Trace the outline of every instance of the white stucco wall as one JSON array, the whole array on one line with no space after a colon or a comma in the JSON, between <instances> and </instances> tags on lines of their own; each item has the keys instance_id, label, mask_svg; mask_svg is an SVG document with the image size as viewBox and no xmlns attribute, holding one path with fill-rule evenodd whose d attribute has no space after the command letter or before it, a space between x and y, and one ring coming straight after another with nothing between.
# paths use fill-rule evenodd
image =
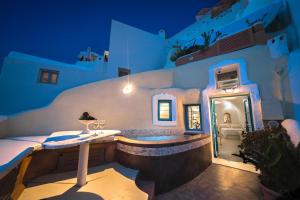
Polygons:
<instances>
[{"instance_id":1,"label":"white stucco wall","mask_svg":"<svg viewBox=\"0 0 300 200\"><path fill-rule=\"evenodd\" d=\"M297 120L300 121L300 78L299 80L300 74L300 49L294 51L289 55L288 66L288 75L290 88L292 97L289 103L290 103L293 108L293 115L292 117Z\"/></svg>"},{"instance_id":2,"label":"white stucco wall","mask_svg":"<svg viewBox=\"0 0 300 200\"><path fill-rule=\"evenodd\" d=\"M162 68L164 64L166 55L166 42L163 38L158 35L147 32L114 20L112 20L110 37L109 50L110 53L108 67L108 73L107 78L118 77L118 67L128 68L129 67L132 73L144 72L145 71Z\"/></svg>"},{"instance_id":3,"label":"white stucco wall","mask_svg":"<svg viewBox=\"0 0 300 200\"><path fill-rule=\"evenodd\" d=\"M202 96L201 92L207 87L209 80L208 71L209 67L222 63L227 60L243 60L247 65L248 79L257 84L260 92L261 104L257 92L250 97L262 105L254 108L258 109L254 117L258 121L262 119L282 119L283 117L281 106L280 93L275 82L277 77L274 72L278 62L270 57L269 52L266 46L255 46L243 50L187 64L176 68L152 71L131 75L130 80L134 87L134 92L126 96L121 92L128 79L125 77L102 81L89 84L68 90L59 95L52 104L47 107L39 109L13 116L9 116L5 126L0 123L0 132L2 125L8 135L36 135L47 134L54 131L63 130L67 130L82 129L83 127L77 120L80 115L85 111L99 119L106 119L106 129L120 129L124 130L133 129L173 129L180 130L184 129L183 104L188 103L202 103ZM166 127L157 126L153 124L152 105L152 97L157 94L163 94L175 95L177 102L177 118L176 126ZM209 114L203 111L202 115L203 119L209 120ZM256 84L250 84L251 88L257 90ZM239 89L245 92L243 88ZM260 127L261 123L256 125Z\"/></svg>"},{"instance_id":4,"label":"white stucco wall","mask_svg":"<svg viewBox=\"0 0 300 200\"><path fill-rule=\"evenodd\" d=\"M296 120L300 121L300 78L299 80L300 74L300 50L299 46L300 32L300 14L299 10L300 6L300 1L296 0L287 0L290 9L292 20L293 25L297 35L298 35L298 38L293 37L293 41L292 42L296 47L290 54L288 60L288 79L291 92L291 96L290 103L293 108L293 114L292 118L296 119Z\"/></svg>"},{"instance_id":5,"label":"white stucco wall","mask_svg":"<svg viewBox=\"0 0 300 200\"><path fill-rule=\"evenodd\" d=\"M184 88L193 88L198 87L202 90L205 89L209 81L208 71L210 66L220 63L225 60L243 59L246 63L247 67L247 72L249 80L254 83L258 84L260 94L262 102L263 119L283 119L283 112L281 108L282 99L280 93L278 86L277 76L274 71L278 64L279 60L273 59L271 57L267 46L263 45L260 45L248 48L238 51L194 62L178 67L174 69L174 83L173 87Z\"/></svg>"},{"instance_id":6,"label":"white stucco wall","mask_svg":"<svg viewBox=\"0 0 300 200\"><path fill-rule=\"evenodd\" d=\"M131 80L134 85L134 92L128 95L123 95L122 90L127 81L126 77L102 81L82 86L68 90L59 95L53 103L47 107L27 112L14 116L10 116L7 122L7 132L11 135L39 135L48 134L54 131L63 130L70 130L83 129L83 125L78 122L79 116L86 111L98 119L105 119L106 123L105 128L110 129L140 129L155 128L152 123L152 112L151 107L153 95L162 91L156 91L157 89L170 87L172 83L172 72L163 71L143 73L132 77ZM171 94L177 96L177 92ZM178 128L176 127L166 127L169 128ZM182 121L178 123L183 124Z\"/></svg>"},{"instance_id":7,"label":"white stucco wall","mask_svg":"<svg viewBox=\"0 0 300 200\"><path fill-rule=\"evenodd\" d=\"M14 52L12 52L5 58L2 70L0 74L0 92L1 96L0 101L0 115L4 115L13 114L36 108L43 107L51 103L56 96L61 92L67 89L83 84L103 79L102 67L102 63L83 67L54 61L25 54ZM59 70L58 80L57 84L43 84L38 82L40 69Z\"/></svg>"},{"instance_id":8,"label":"white stucco wall","mask_svg":"<svg viewBox=\"0 0 300 200\"><path fill-rule=\"evenodd\" d=\"M7 118L6 116L0 116L0 138L3 137L7 136L8 132L7 131L7 123L4 121L8 119Z\"/></svg>"}]
</instances>

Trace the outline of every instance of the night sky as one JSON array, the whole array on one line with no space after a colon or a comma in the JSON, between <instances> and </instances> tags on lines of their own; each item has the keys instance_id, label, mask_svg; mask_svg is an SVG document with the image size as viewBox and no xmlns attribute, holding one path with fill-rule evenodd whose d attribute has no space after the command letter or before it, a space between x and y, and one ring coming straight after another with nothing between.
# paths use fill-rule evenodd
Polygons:
<instances>
[{"instance_id":1,"label":"night sky","mask_svg":"<svg viewBox=\"0 0 300 200\"><path fill-rule=\"evenodd\" d=\"M166 30L167 36L171 36L195 21L194 17L197 11L203 7L209 7L215 4L218 0L109 0L105 1L101 0L0 0L0 22L1 26L0 33L0 66L2 65L3 59L11 50L74 64L79 51L84 50L89 46L92 47L92 50L99 53L108 48L109 44L110 22L114 19L136 27L156 34L161 27Z\"/></svg>"}]
</instances>

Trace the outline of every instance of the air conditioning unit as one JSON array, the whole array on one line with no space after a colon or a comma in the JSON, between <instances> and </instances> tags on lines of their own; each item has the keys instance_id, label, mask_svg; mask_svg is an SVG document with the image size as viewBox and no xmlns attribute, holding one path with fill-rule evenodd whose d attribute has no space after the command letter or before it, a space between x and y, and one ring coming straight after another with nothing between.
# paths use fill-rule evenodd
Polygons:
<instances>
[{"instance_id":1,"label":"air conditioning unit","mask_svg":"<svg viewBox=\"0 0 300 200\"><path fill-rule=\"evenodd\" d=\"M288 45L287 41L287 37L286 34L281 34L277 36L272 38L267 41L267 45L269 49L271 57L274 58L278 58L289 53Z\"/></svg>"},{"instance_id":2,"label":"air conditioning unit","mask_svg":"<svg viewBox=\"0 0 300 200\"><path fill-rule=\"evenodd\" d=\"M226 89L230 89L237 88L239 85L239 81L238 74L237 70L232 70L234 71L229 71L225 72L219 71L216 73L217 87L217 89L221 89L225 90Z\"/></svg>"}]
</instances>

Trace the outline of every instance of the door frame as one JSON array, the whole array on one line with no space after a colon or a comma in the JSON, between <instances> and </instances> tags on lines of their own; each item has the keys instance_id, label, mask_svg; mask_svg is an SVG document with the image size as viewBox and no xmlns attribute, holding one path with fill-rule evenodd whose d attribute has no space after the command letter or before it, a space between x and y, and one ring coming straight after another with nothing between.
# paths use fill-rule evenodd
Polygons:
<instances>
[{"instance_id":1,"label":"door frame","mask_svg":"<svg viewBox=\"0 0 300 200\"><path fill-rule=\"evenodd\" d=\"M184 110L184 120L185 130L188 131L194 131L196 132L203 131L202 113L202 111L201 104L199 103L197 104L183 104ZM188 126L188 110L187 110L189 106L197 106L199 107L200 121L200 129L190 129Z\"/></svg>"},{"instance_id":2,"label":"door frame","mask_svg":"<svg viewBox=\"0 0 300 200\"><path fill-rule=\"evenodd\" d=\"M217 95L209 96L209 118L211 137L211 141L212 159L213 163L219 164L231 167L248 171L256 173L260 172L256 170L254 166L250 164L246 164L242 162L240 162L232 161L221 158L218 157L218 149L219 151L218 142L218 134L214 115L215 113L213 106L213 100L216 99L220 99L228 97L235 97L240 96L247 97L249 104L251 120L251 125L253 130L256 130L254 125L253 108L251 101L251 94L249 93L242 93L238 94L220 95ZM242 103L243 103L244 106L244 100ZM213 132L216 131L215 133Z\"/></svg>"},{"instance_id":3,"label":"door frame","mask_svg":"<svg viewBox=\"0 0 300 200\"><path fill-rule=\"evenodd\" d=\"M251 95L247 96L247 99L243 99L243 104L245 115L246 131L249 131L249 125L248 127L249 121L250 120L251 129L252 131L256 130L254 128L253 116L252 105L250 96ZM248 101L248 105L250 117L250 119L248 119L246 112L246 103L245 105L246 100Z\"/></svg>"}]
</instances>

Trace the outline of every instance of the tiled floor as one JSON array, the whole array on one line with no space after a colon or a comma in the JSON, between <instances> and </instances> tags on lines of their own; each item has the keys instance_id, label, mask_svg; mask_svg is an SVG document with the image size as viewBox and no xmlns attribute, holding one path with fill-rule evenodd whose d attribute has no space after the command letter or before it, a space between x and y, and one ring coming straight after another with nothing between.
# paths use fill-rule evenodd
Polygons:
<instances>
[{"instance_id":1,"label":"tiled floor","mask_svg":"<svg viewBox=\"0 0 300 200\"><path fill-rule=\"evenodd\" d=\"M75 186L76 180L76 171L57 174L51 174L38 178L30 183L28 188L25 189L20 198L25 200L30 199L68 199L72 200L79 199L92 199L99 200L103 199L118 200L138 200L147 199L148 195L142 191L136 186L135 181L137 171L126 168L116 163L89 169L88 184L80 188ZM157 196L155 200L230 200L252 200L261 199L261 195L257 175L252 173L220 165L213 164L201 174L191 181L167 193Z\"/></svg>"},{"instance_id":2,"label":"tiled floor","mask_svg":"<svg viewBox=\"0 0 300 200\"><path fill-rule=\"evenodd\" d=\"M238 154L239 152L238 144L239 145L241 144L241 140L238 138L223 138L221 144L219 144L219 157L224 159L238 162L242 162L242 159L238 157L231 155L234 153Z\"/></svg>"},{"instance_id":3,"label":"tiled floor","mask_svg":"<svg viewBox=\"0 0 300 200\"><path fill-rule=\"evenodd\" d=\"M213 164L201 174L197 177L191 181L167 193L157 196L155 200L253 200L262 199L262 195L260 189L257 174L236 169L220 165Z\"/></svg>"},{"instance_id":4,"label":"tiled floor","mask_svg":"<svg viewBox=\"0 0 300 200\"><path fill-rule=\"evenodd\" d=\"M32 181L20 196L19 200L36 200L40 199L49 200L121 200L147 200L149 195L137 188L135 181L138 171L126 168L116 163L113 163L92 168L89 169L89 174L87 178L87 184L82 187L76 187L76 171L54 174L49 174L38 178Z\"/></svg>"}]
</instances>

